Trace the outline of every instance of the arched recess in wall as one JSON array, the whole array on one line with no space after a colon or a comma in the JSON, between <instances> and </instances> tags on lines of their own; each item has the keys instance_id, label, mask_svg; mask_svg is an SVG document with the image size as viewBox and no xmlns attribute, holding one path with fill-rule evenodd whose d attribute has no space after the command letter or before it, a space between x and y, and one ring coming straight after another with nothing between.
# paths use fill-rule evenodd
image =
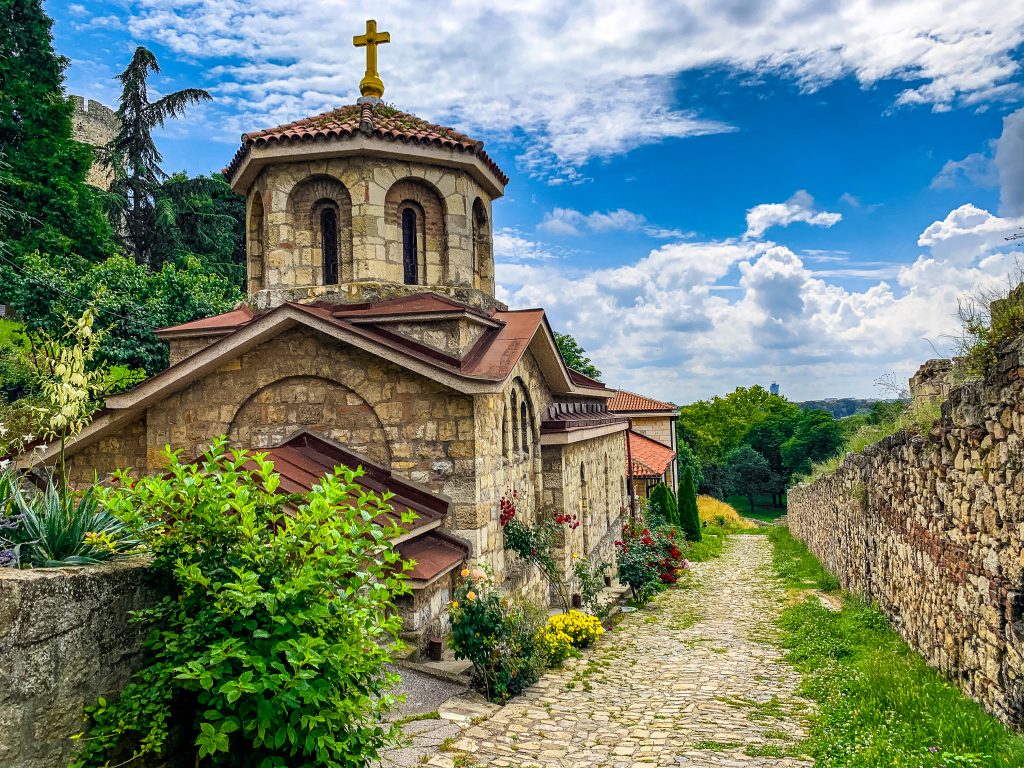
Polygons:
<instances>
[{"instance_id":1,"label":"arched recess in wall","mask_svg":"<svg viewBox=\"0 0 1024 768\"><path fill-rule=\"evenodd\" d=\"M253 295L263 287L265 250L265 212L261 194L257 191L250 196L250 203L247 227L246 243L247 257L247 291L249 295Z\"/></svg>"},{"instance_id":2,"label":"arched recess in wall","mask_svg":"<svg viewBox=\"0 0 1024 768\"><path fill-rule=\"evenodd\" d=\"M532 445L539 443L540 435L535 411L529 389L522 378L516 377L513 381L513 393L517 395L519 405L517 411L515 407L516 400L513 400L514 418L513 424L518 427L519 434L516 440L522 451L529 453Z\"/></svg>"},{"instance_id":3,"label":"arched recess in wall","mask_svg":"<svg viewBox=\"0 0 1024 768\"><path fill-rule=\"evenodd\" d=\"M229 424L228 437L232 444L243 448L262 449L277 445L302 428L309 429L377 462L390 468L391 454L383 424L373 408L352 389L334 380L316 376L294 376L277 380L257 390L240 405Z\"/></svg>"},{"instance_id":4,"label":"arched recess in wall","mask_svg":"<svg viewBox=\"0 0 1024 768\"><path fill-rule=\"evenodd\" d=\"M488 292L493 291L493 262L492 237L486 207L482 199L478 197L474 200L472 209L473 285L477 288Z\"/></svg>"},{"instance_id":5,"label":"arched recess in wall","mask_svg":"<svg viewBox=\"0 0 1024 768\"><path fill-rule=\"evenodd\" d=\"M388 260L397 270L396 278L410 285L432 285L448 283L449 269L446 223L447 211L443 198L434 187L422 179L407 177L395 182L388 190L385 197L385 223Z\"/></svg>"},{"instance_id":6,"label":"arched recess in wall","mask_svg":"<svg viewBox=\"0 0 1024 768\"><path fill-rule=\"evenodd\" d=\"M288 199L289 222L292 228L292 244L294 255L294 266L307 271L310 285L327 285L350 282L354 279L352 241L352 205L350 193L341 181L325 175L317 175L305 179L293 188Z\"/></svg>"}]
</instances>

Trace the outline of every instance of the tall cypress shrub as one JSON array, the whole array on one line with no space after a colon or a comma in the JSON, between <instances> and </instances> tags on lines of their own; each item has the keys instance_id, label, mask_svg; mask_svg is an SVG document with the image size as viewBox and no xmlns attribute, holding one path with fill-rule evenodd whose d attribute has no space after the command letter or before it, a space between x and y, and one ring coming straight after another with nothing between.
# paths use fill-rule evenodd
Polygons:
<instances>
[{"instance_id":1,"label":"tall cypress shrub","mask_svg":"<svg viewBox=\"0 0 1024 768\"><path fill-rule=\"evenodd\" d=\"M0 152L6 165L0 177L0 194L14 214L0 221L0 241L14 260L37 249L55 256L79 255L93 262L108 257L114 246L111 229L101 206L98 193L84 181L93 160L93 149L72 139L73 106L63 93L63 77L69 60L54 53L51 32L52 21L45 13L40 0L0 0L0 113Z\"/></svg>"},{"instance_id":2,"label":"tall cypress shrub","mask_svg":"<svg viewBox=\"0 0 1024 768\"><path fill-rule=\"evenodd\" d=\"M679 488L678 506L680 521L680 526L684 532L687 540L694 542L701 540L701 528L697 503L696 486L693 469L688 465L684 472L682 481Z\"/></svg>"},{"instance_id":3,"label":"tall cypress shrub","mask_svg":"<svg viewBox=\"0 0 1024 768\"><path fill-rule=\"evenodd\" d=\"M657 520L649 521L653 524L662 523L672 525L677 525L675 510L676 506L670 489L663 483L659 483L651 492L648 501L648 508Z\"/></svg>"}]
</instances>

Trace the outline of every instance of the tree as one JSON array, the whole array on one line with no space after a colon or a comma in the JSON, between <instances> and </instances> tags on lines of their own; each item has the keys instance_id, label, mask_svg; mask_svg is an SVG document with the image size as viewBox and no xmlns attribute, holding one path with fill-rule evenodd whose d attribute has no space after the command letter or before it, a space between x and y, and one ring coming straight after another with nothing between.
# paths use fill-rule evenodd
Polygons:
<instances>
[{"instance_id":1,"label":"tree","mask_svg":"<svg viewBox=\"0 0 1024 768\"><path fill-rule=\"evenodd\" d=\"M212 99L210 94L203 89L188 88L171 93L152 103L148 97L147 80L150 73L158 73L160 69L155 57L149 50L140 46L136 50L129 65L117 78L123 84L117 114L121 127L104 151L104 165L111 171L113 178L110 188L112 221L127 251L138 263L157 267L156 250L159 216L174 218L171 211L158 212L158 201L161 182L169 177L160 167L162 157L152 137L153 130L164 125L167 120L182 117L187 106Z\"/></svg>"},{"instance_id":2,"label":"tree","mask_svg":"<svg viewBox=\"0 0 1024 768\"><path fill-rule=\"evenodd\" d=\"M730 451L725 458L723 470L725 490L728 495L740 495L748 500L751 512L756 508L756 496L769 492L776 480L766 459L749 445L742 445Z\"/></svg>"},{"instance_id":3,"label":"tree","mask_svg":"<svg viewBox=\"0 0 1024 768\"><path fill-rule=\"evenodd\" d=\"M677 441L677 461L680 478L688 468L693 472L695 487L700 487L704 479L703 466L690 445L684 441Z\"/></svg>"},{"instance_id":4,"label":"tree","mask_svg":"<svg viewBox=\"0 0 1024 768\"><path fill-rule=\"evenodd\" d=\"M701 540L701 527L697 502L696 485L694 473L692 466L687 466L683 474L678 497L678 514L680 521L680 525L688 541L696 542Z\"/></svg>"},{"instance_id":5,"label":"tree","mask_svg":"<svg viewBox=\"0 0 1024 768\"><path fill-rule=\"evenodd\" d=\"M157 190L159 236L154 241L154 263L181 262L194 256L206 270L227 279L240 290L244 290L246 273L245 228L245 199L234 193L222 175L199 176L190 178L183 173L176 173L169 177Z\"/></svg>"},{"instance_id":6,"label":"tree","mask_svg":"<svg viewBox=\"0 0 1024 768\"><path fill-rule=\"evenodd\" d=\"M0 241L7 257L18 263L23 255L39 249L63 258L75 253L93 262L108 256L114 246L110 227L104 215L97 192L84 181L93 159L93 149L72 140L73 105L63 94L63 74L69 61L53 52L50 18L43 11L41 0L0 0L0 131L0 154L7 166L0 177L0 193L7 208L19 215L0 217Z\"/></svg>"},{"instance_id":7,"label":"tree","mask_svg":"<svg viewBox=\"0 0 1024 768\"><path fill-rule=\"evenodd\" d=\"M589 377L597 379L601 376L601 371L596 368L582 347L571 334L562 334L554 332L555 341L567 366Z\"/></svg>"},{"instance_id":8,"label":"tree","mask_svg":"<svg viewBox=\"0 0 1024 768\"><path fill-rule=\"evenodd\" d=\"M242 297L237 289L220 276L206 272L194 257L166 264L158 271L152 271L122 256L116 256L95 265L79 258L60 259L35 253L27 255L19 271L0 263L0 302L15 305L28 327L56 334L62 330L64 315L77 317L91 304L95 305L97 327L107 330L95 362L144 369L150 375L165 369L169 361L167 345L153 333L154 329L186 322L230 310Z\"/></svg>"},{"instance_id":9,"label":"tree","mask_svg":"<svg viewBox=\"0 0 1024 768\"><path fill-rule=\"evenodd\" d=\"M653 518L658 519L669 525L679 525L678 510L675 499L668 486L659 482L651 492L648 499L648 509Z\"/></svg>"}]
</instances>

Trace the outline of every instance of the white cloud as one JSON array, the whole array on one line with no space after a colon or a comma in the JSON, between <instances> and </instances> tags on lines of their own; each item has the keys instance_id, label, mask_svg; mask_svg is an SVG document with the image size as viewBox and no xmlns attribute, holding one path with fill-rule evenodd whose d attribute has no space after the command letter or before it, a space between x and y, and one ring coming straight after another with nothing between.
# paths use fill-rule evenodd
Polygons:
<instances>
[{"instance_id":1,"label":"white cloud","mask_svg":"<svg viewBox=\"0 0 1024 768\"><path fill-rule=\"evenodd\" d=\"M571 184L585 178L580 169L592 158L605 158L669 138L730 131L730 124L677 106L675 79L683 71L726 66L754 83L764 74L783 74L811 92L840 78L853 77L865 88L887 79L908 84L896 103L942 109L1020 98L1020 64L1013 54L1024 41L1024 5L993 0L861 0L852 4L813 0L755 0L723 3L718 0L645 0L615 4L594 0L509 0L472 4L450 0L429 3L395 0L378 19L394 41L381 52L380 65L389 100L429 118L454 122L468 130L515 141L526 169L539 176ZM352 100L363 68L361 52L350 47L350 35L360 31L366 7L325 0L297 4L271 0L145 0L127 5L130 31L140 42L158 42L178 54L223 65L213 68L226 136L307 115Z\"/></svg>"},{"instance_id":2,"label":"white cloud","mask_svg":"<svg viewBox=\"0 0 1024 768\"><path fill-rule=\"evenodd\" d=\"M1003 236L1024 225L1024 219L1002 218L967 204L926 228L919 238L920 255L912 264L850 263L850 270L863 266L864 279L874 278L863 290L850 290L807 267L803 259L785 246L746 238L667 244L633 263L588 272L574 269L566 262L498 264L499 297L515 307L545 306L556 329L572 332L592 355L609 383L679 402L710 396L743 384L781 382L784 393L796 399L831 396L876 394L874 380L891 371L907 377L956 331L957 298L974 290L1003 287L1019 253Z\"/></svg>"},{"instance_id":3,"label":"white cloud","mask_svg":"<svg viewBox=\"0 0 1024 768\"><path fill-rule=\"evenodd\" d=\"M530 240L517 230L510 227L504 227L496 230L493 236L494 256L497 263L516 263L524 261L540 261L557 258L555 254L543 244Z\"/></svg>"},{"instance_id":4,"label":"white cloud","mask_svg":"<svg viewBox=\"0 0 1024 768\"><path fill-rule=\"evenodd\" d=\"M759 238L770 228L776 226L787 226L792 223L801 222L820 227L831 227L842 219L842 215L836 212L820 211L815 210L813 198L806 190L799 190L790 199L783 203L760 204L748 210L746 214L747 229L745 238Z\"/></svg>"},{"instance_id":5,"label":"white cloud","mask_svg":"<svg viewBox=\"0 0 1024 768\"><path fill-rule=\"evenodd\" d=\"M680 230L660 227L650 224L644 216L622 208L605 212L594 212L586 214L574 209L557 207L545 215L537 229L548 234L567 236L580 236L586 230L597 233L613 231L637 231L652 237L661 239L682 238L690 236Z\"/></svg>"},{"instance_id":6,"label":"white cloud","mask_svg":"<svg viewBox=\"0 0 1024 768\"><path fill-rule=\"evenodd\" d=\"M930 185L931 189L952 188L964 182L979 187L994 187L999 185L999 175L990 155L978 152L970 154L958 161L950 160L946 162L941 170L933 179Z\"/></svg>"},{"instance_id":7,"label":"white cloud","mask_svg":"<svg viewBox=\"0 0 1024 768\"><path fill-rule=\"evenodd\" d=\"M1024 109L1020 109L1004 118L1003 132L995 144L994 164L998 170L1001 195L1001 212L1005 215L1018 216L1024 214Z\"/></svg>"}]
</instances>

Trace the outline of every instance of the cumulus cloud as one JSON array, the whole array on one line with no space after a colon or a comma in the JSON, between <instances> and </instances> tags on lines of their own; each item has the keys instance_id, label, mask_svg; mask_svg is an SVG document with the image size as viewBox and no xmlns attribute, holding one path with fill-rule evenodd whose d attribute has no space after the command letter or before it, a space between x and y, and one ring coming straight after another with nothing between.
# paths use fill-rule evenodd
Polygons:
<instances>
[{"instance_id":1,"label":"cumulus cloud","mask_svg":"<svg viewBox=\"0 0 1024 768\"><path fill-rule=\"evenodd\" d=\"M1004 215L1017 216L1024 214L1024 107L1004 118L1002 134L996 142L994 161L999 176L1001 211Z\"/></svg>"},{"instance_id":2,"label":"cumulus cloud","mask_svg":"<svg viewBox=\"0 0 1024 768\"><path fill-rule=\"evenodd\" d=\"M747 230L744 237L751 238L759 238L770 228L776 226L787 226L792 223L801 222L820 227L831 227L842 219L841 213L815 210L812 196L805 190L799 190L790 199L783 203L760 204L748 210L746 214Z\"/></svg>"},{"instance_id":3,"label":"cumulus cloud","mask_svg":"<svg viewBox=\"0 0 1024 768\"><path fill-rule=\"evenodd\" d=\"M519 230L509 227L503 227L494 232L493 238L494 256L497 263L516 263L526 261L542 261L558 257L551 250L542 244L526 237Z\"/></svg>"},{"instance_id":4,"label":"cumulus cloud","mask_svg":"<svg viewBox=\"0 0 1024 768\"><path fill-rule=\"evenodd\" d=\"M567 236L578 236L583 234L585 230L596 233L619 231L641 232L651 237L663 239L687 237L687 234L677 229L660 227L650 224L643 215L622 208L604 212L594 212L586 214L574 209L557 207L545 215L537 229L548 234Z\"/></svg>"},{"instance_id":5,"label":"cumulus cloud","mask_svg":"<svg viewBox=\"0 0 1024 768\"><path fill-rule=\"evenodd\" d=\"M663 140L732 130L730 124L678 106L675 85L678 74L710 67L727 67L754 82L764 74L784 75L810 92L848 76L867 88L885 79L905 83L897 105L923 105L937 110L1020 98L1020 63L1013 54L1024 41L1024 6L991 0L869 0L853 4L804 0L756 0L742 3L711 0L673 0L610 4L596 0L505 0L476 4L395 0L378 19L395 41L380 53L388 99L430 118L454 122L465 129L517 142L524 166L536 175L567 183L581 180L583 164ZM353 100L363 55L349 45L350 35L360 31L366 8L333 0L312 0L299 4L270 0L145 0L126 5L130 32L139 42L160 43L180 55L210 62L227 134L285 121Z\"/></svg>"},{"instance_id":6,"label":"cumulus cloud","mask_svg":"<svg viewBox=\"0 0 1024 768\"><path fill-rule=\"evenodd\" d=\"M498 264L499 297L515 307L545 306L555 328L572 332L592 355L609 383L680 402L709 396L742 384L782 382L784 393L795 398L875 394L874 380L891 371L907 377L957 330L957 298L967 292L1004 286L1019 253L1004 236L1024 226L1024 218L1004 218L967 204L928 226L917 239L921 252L911 264L878 266L890 277L870 281L862 290L852 290L807 266L804 258L783 245L748 238L666 244L633 263L588 272L574 269L569 262Z\"/></svg>"}]
</instances>

